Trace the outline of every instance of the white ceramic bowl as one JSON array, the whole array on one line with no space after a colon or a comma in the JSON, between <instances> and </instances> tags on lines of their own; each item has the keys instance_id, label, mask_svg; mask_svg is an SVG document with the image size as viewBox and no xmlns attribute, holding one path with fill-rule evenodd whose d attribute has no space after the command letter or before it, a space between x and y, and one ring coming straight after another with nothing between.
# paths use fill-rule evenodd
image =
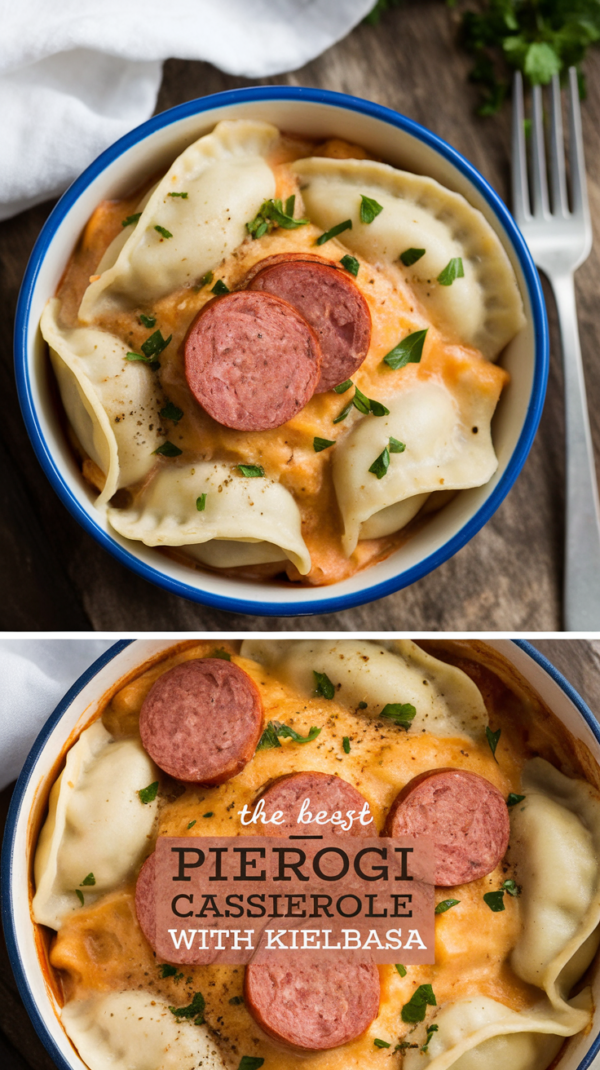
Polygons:
<instances>
[{"instance_id":1,"label":"white ceramic bowl","mask_svg":"<svg viewBox=\"0 0 600 1070\"><path fill-rule=\"evenodd\" d=\"M44 470L65 505L88 532L125 565L169 591L221 609L264 615L297 615L337 611L374 600L417 581L459 550L490 518L512 486L529 452L541 415L548 373L548 340L546 312L539 279L524 240L502 201L474 167L447 143L409 119L379 105L342 94L303 88L275 86L231 91L186 103L151 119L110 147L76 180L52 212L34 248L23 283L17 311L15 341L16 376L21 406L31 440ZM253 583L186 568L138 542L128 541L116 533L93 504L93 493L84 480L66 440L49 385L49 367L38 322L47 299L54 294L69 257L87 220L101 199L123 196L223 119L254 117L271 122L285 131L321 139L334 135L358 143L393 165L430 176L463 195L484 214L500 238L512 262L523 297L527 326L507 348L502 361L512 377L493 420L493 437L500 466L491 481L483 487L462 491L415 536L386 560L333 586L314 588L288 587L273 583Z\"/></svg>"},{"instance_id":2,"label":"white ceramic bowl","mask_svg":"<svg viewBox=\"0 0 600 1070\"><path fill-rule=\"evenodd\" d=\"M30 915L30 890L35 836L48 788L56 774L56 765L68 740L78 733L93 717L104 694L135 669L174 645L172 640L137 640L118 642L83 674L59 704L39 735L25 764L15 789L7 821L2 858L2 919L10 959L19 990L37 1033L60 1070L86 1070L85 1065L74 1051L59 1022L55 1000L44 977L36 945L34 928ZM586 704L556 669L528 643L522 641L494 640L487 644L510 662L574 736L586 745L596 760L600 763L600 726ZM598 970L594 984L594 1019L591 1031L570 1041L556 1070L587 1070L600 1050L600 975Z\"/></svg>"}]
</instances>

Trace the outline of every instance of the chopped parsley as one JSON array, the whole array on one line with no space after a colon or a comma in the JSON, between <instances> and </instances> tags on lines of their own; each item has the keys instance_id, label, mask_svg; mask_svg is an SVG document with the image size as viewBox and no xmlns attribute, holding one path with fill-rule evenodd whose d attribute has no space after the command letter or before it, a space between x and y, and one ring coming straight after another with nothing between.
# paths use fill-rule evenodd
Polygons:
<instances>
[{"instance_id":1,"label":"chopped parsley","mask_svg":"<svg viewBox=\"0 0 600 1070\"><path fill-rule=\"evenodd\" d=\"M342 394L346 392L353 384L352 379L348 379L333 388L335 393Z\"/></svg>"},{"instance_id":2,"label":"chopped parsley","mask_svg":"<svg viewBox=\"0 0 600 1070\"><path fill-rule=\"evenodd\" d=\"M335 686L326 674L313 670L313 676L315 680L315 695L329 700L334 698L335 692Z\"/></svg>"},{"instance_id":3,"label":"chopped parsley","mask_svg":"<svg viewBox=\"0 0 600 1070\"><path fill-rule=\"evenodd\" d=\"M354 257L350 255L344 255L339 262L347 271L355 277L357 276L360 268L359 261Z\"/></svg>"},{"instance_id":4,"label":"chopped parsley","mask_svg":"<svg viewBox=\"0 0 600 1070\"><path fill-rule=\"evenodd\" d=\"M401 964L395 964L395 968L399 974L402 978L406 976L407 974L407 970L405 966Z\"/></svg>"},{"instance_id":5,"label":"chopped parsley","mask_svg":"<svg viewBox=\"0 0 600 1070\"><path fill-rule=\"evenodd\" d=\"M335 444L335 440L328 440L324 438L318 437L314 437L313 442L313 448L315 452L321 452L329 448Z\"/></svg>"},{"instance_id":6,"label":"chopped parsley","mask_svg":"<svg viewBox=\"0 0 600 1070\"><path fill-rule=\"evenodd\" d=\"M204 1022L205 1001L203 995L199 992L195 992L191 1002L188 1006L178 1008L169 1006L169 1011L178 1019L193 1019L193 1025L202 1025Z\"/></svg>"},{"instance_id":7,"label":"chopped parsley","mask_svg":"<svg viewBox=\"0 0 600 1070\"><path fill-rule=\"evenodd\" d=\"M344 407L337 416L333 419L333 423L336 424L342 421L346 418L353 407L354 403L354 399L351 399Z\"/></svg>"},{"instance_id":8,"label":"chopped parsley","mask_svg":"<svg viewBox=\"0 0 600 1070\"><path fill-rule=\"evenodd\" d=\"M183 979L184 974L179 972L176 966L167 963L163 963L158 965L161 970L161 979L173 978L177 982Z\"/></svg>"},{"instance_id":9,"label":"chopped parsley","mask_svg":"<svg viewBox=\"0 0 600 1070\"><path fill-rule=\"evenodd\" d=\"M205 813L201 816L204 818L210 818L214 816L214 812L210 811Z\"/></svg>"},{"instance_id":10,"label":"chopped parsley","mask_svg":"<svg viewBox=\"0 0 600 1070\"><path fill-rule=\"evenodd\" d=\"M383 1049L391 1048L391 1043L379 1038L374 1038L373 1042L375 1047Z\"/></svg>"},{"instance_id":11,"label":"chopped parsley","mask_svg":"<svg viewBox=\"0 0 600 1070\"><path fill-rule=\"evenodd\" d=\"M403 1006L401 1012L402 1021L408 1024L415 1024L424 1020L427 1006L437 1006L436 999L431 984L423 984L416 989L408 1003Z\"/></svg>"},{"instance_id":12,"label":"chopped parsley","mask_svg":"<svg viewBox=\"0 0 600 1070\"><path fill-rule=\"evenodd\" d=\"M464 271L462 257L456 257L451 259L447 265L437 277L437 281L444 286L450 286L456 279L464 277Z\"/></svg>"},{"instance_id":13,"label":"chopped parsley","mask_svg":"<svg viewBox=\"0 0 600 1070\"><path fill-rule=\"evenodd\" d=\"M501 890L506 892L513 897L518 897L521 893L521 887L517 885L513 879L506 879L501 886Z\"/></svg>"},{"instance_id":14,"label":"chopped parsley","mask_svg":"<svg viewBox=\"0 0 600 1070\"><path fill-rule=\"evenodd\" d=\"M168 401L164 408L160 410L159 414L161 418L169 420L174 423L178 423L184 415L183 411L176 406L172 402Z\"/></svg>"},{"instance_id":15,"label":"chopped parsley","mask_svg":"<svg viewBox=\"0 0 600 1070\"><path fill-rule=\"evenodd\" d=\"M89 886L93 886L96 884L96 880L92 871L82 880L80 887Z\"/></svg>"},{"instance_id":16,"label":"chopped parsley","mask_svg":"<svg viewBox=\"0 0 600 1070\"><path fill-rule=\"evenodd\" d=\"M163 239L168 239L173 237L172 233L165 228L159 225L154 226L155 231L159 233Z\"/></svg>"},{"instance_id":17,"label":"chopped parsley","mask_svg":"<svg viewBox=\"0 0 600 1070\"><path fill-rule=\"evenodd\" d=\"M159 446L153 453L159 455L171 458L182 454L182 450L174 444L168 440L167 440Z\"/></svg>"},{"instance_id":18,"label":"chopped parsley","mask_svg":"<svg viewBox=\"0 0 600 1070\"><path fill-rule=\"evenodd\" d=\"M385 704L380 714L380 717L389 719L393 721L401 727L408 731L417 711L413 704L407 703L401 704L397 703Z\"/></svg>"},{"instance_id":19,"label":"chopped parsley","mask_svg":"<svg viewBox=\"0 0 600 1070\"><path fill-rule=\"evenodd\" d=\"M84 896L80 889L76 889L75 892L82 906L84 905Z\"/></svg>"},{"instance_id":20,"label":"chopped parsley","mask_svg":"<svg viewBox=\"0 0 600 1070\"><path fill-rule=\"evenodd\" d=\"M256 465L250 465L238 464L236 466L240 471L243 476L250 478L264 477L265 473L263 467Z\"/></svg>"},{"instance_id":21,"label":"chopped parsley","mask_svg":"<svg viewBox=\"0 0 600 1070\"><path fill-rule=\"evenodd\" d=\"M321 246L344 231L352 228L352 221L349 218L333 227L318 238L315 243L317 246Z\"/></svg>"},{"instance_id":22,"label":"chopped parsley","mask_svg":"<svg viewBox=\"0 0 600 1070\"><path fill-rule=\"evenodd\" d=\"M383 363L392 369L397 370L404 367L409 363L419 363L422 356L423 348L428 329L424 329L412 333L403 338L392 350L387 353L383 359Z\"/></svg>"},{"instance_id":23,"label":"chopped parsley","mask_svg":"<svg viewBox=\"0 0 600 1070\"><path fill-rule=\"evenodd\" d=\"M382 479L386 474L389 468L390 462L390 455L388 446L386 446L380 455L375 460L369 468L369 472L375 475L377 479Z\"/></svg>"},{"instance_id":24,"label":"chopped parsley","mask_svg":"<svg viewBox=\"0 0 600 1070\"><path fill-rule=\"evenodd\" d=\"M209 284L213 281L214 275L212 271L209 271L199 280L199 284L196 288L196 293L200 289Z\"/></svg>"},{"instance_id":25,"label":"chopped parsley","mask_svg":"<svg viewBox=\"0 0 600 1070\"><path fill-rule=\"evenodd\" d=\"M156 330L141 346L142 352L146 358L155 360L164 350L168 346L172 339L172 334L166 339L164 339L160 330Z\"/></svg>"},{"instance_id":26,"label":"chopped parsley","mask_svg":"<svg viewBox=\"0 0 600 1070\"><path fill-rule=\"evenodd\" d=\"M281 746L278 736L278 732L271 721L269 721L264 729L257 746L257 750L280 748Z\"/></svg>"},{"instance_id":27,"label":"chopped parsley","mask_svg":"<svg viewBox=\"0 0 600 1070\"><path fill-rule=\"evenodd\" d=\"M494 732L486 725L485 733L491 751L495 761L497 762L496 754L496 750L501 734L501 728Z\"/></svg>"},{"instance_id":28,"label":"chopped parsley","mask_svg":"<svg viewBox=\"0 0 600 1070\"><path fill-rule=\"evenodd\" d=\"M511 792L508 796L507 801L507 805L509 808L515 805L524 800L525 800L526 796L517 794Z\"/></svg>"},{"instance_id":29,"label":"chopped parsley","mask_svg":"<svg viewBox=\"0 0 600 1070\"><path fill-rule=\"evenodd\" d=\"M284 229L296 229L309 223L309 219L294 219L295 195L291 195L286 201L285 207L280 199L271 199L264 202L254 219L245 225L252 238L258 239L275 227L280 227Z\"/></svg>"},{"instance_id":30,"label":"chopped parsley","mask_svg":"<svg viewBox=\"0 0 600 1070\"><path fill-rule=\"evenodd\" d=\"M238 1066L238 1070L260 1070L260 1068L264 1062L264 1058L248 1055L243 1055Z\"/></svg>"},{"instance_id":31,"label":"chopped parsley","mask_svg":"<svg viewBox=\"0 0 600 1070\"><path fill-rule=\"evenodd\" d=\"M156 324L156 317L153 315L145 315L144 313L140 313L139 317L140 323L148 329L152 329Z\"/></svg>"},{"instance_id":32,"label":"chopped parsley","mask_svg":"<svg viewBox=\"0 0 600 1070\"><path fill-rule=\"evenodd\" d=\"M359 388L355 386L355 394L352 400L353 405L364 415L371 413L378 418L389 414L389 410L380 402L369 398L361 392Z\"/></svg>"},{"instance_id":33,"label":"chopped parsley","mask_svg":"<svg viewBox=\"0 0 600 1070\"><path fill-rule=\"evenodd\" d=\"M186 192L170 192L169 191L168 196L174 198L178 198L187 199L188 197L188 193Z\"/></svg>"},{"instance_id":34,"label":"chopped parsley","mask_svg":"<svg viewBox=\"0 0 600 1070\"><path fill-rule=\"evenodd\" d=\"M383 211L383 207L375 200L364 195L361 195L360 216L361 223L367 224L371 224L378 215Z\"/></svg>"},{"instance_id":35,"label":"chopped parsley","mask_svg":"<svg viewBox=\"0 0 600 1070\"><path fill-rule=\"evenodd\" d=\"M231 654L222 648L218 648L211 652L210 657L228 661L231 662Z\"/></svg>"},{"instance_id":36,"label":"chopped parsley","mask_svg":"<svg viewBox=\"0 0 600 1070\"><path fill-rule=\"evenodd\" d=\"M189 830L197 823L196 819L194 819L190 821L187 826L187 830Z\"/></svg>"},{"instance_id":37,"label":"chopped parsley","mask_svg":"<svg viewBox=\"0 0 600 1070\"><path fill-rule=\"evenodd\" d=\"M142 213L141 212L134 214L129 216L121 222L122 227L126 227L132 225L137 224L140 218Z\"/></svg>"},{"instance_id":38,"label":"chopped parsley","mask_svg":"<svg viewBox=\"0 0 600 1070\"><path fill-rule=\"evenodd\" d=\"M457 905L461 902L455 899L450 898L442 901L436 905L434 913L438 915L442 914L449 910L456 905Z\"/></svg>"},{"instance_id":39,"label":"chopped parsley","mask_svg":"<svg viewBox=\"0 0 600 1070\"><path fill-rule=\"evenodd\" d=\"M315 726L311 727L307 736L302 736L289 726L276 721L269 721L265 728L256 749L270 749L282 746L279 741L280 738L291 738L295 743L303 744L311 742L318 737L322 729Z\"/></svg>"},{"instance_id":40,"label":"chopped parsley","mask_svg":"<svg viewBox=\"0 0 600 1070\"><path fill-rule=\"evenodd\" d=\"M405 267L410 267L424 256L427 250L423 249L419 249L411 247L400 254L399 259Z\"/></svg>"},{"instance_id":41,"label":"chopped parsley","mask_svg":"<svg viewBox=\"0 0 600 1070\"><path fill-rule=\"evenodd\" d=\"M129 361L138 361L147 365L153 372L160 368L160 363L159 361L144 355L132 352L127 352L125 359Z\"/></svg>"},{"instance_id":42,"label":"chopped parsley","mask_svg":"<svg viewBox=\"0 0 600 1070\"><path fill-rule=\"evenodd\" d=\"M358 703L358 708L361 709L365 709L368 707L368 703L363 701L362 701Z\"/></svg>"},{"instance_id":43,"label":"chopped parsley","mask_svg":"<svg viewBox=\"0 0 600 1070\"><path fill-rule=\"evenodd\" d=\"M201 512L205 510L207 495L206 491L196 498L196 507L197 511Z\"/></svg>"},{"instance_id":44,"label":"chopped parsley","mask_svg":"<svg viewBox=\"0 0 600 1070\"><path fill-rule=\"evenodd\" d=\"M426 1039L425 1043L421 1048L421 1053L427 1053L429 1044L432 1036L439 1028L437 1024L431 1024L426 1027Z\"/></svg>"},{"instance_id":45,"label":"chopped parsley","mask_svg":"<svg viewBox=\"0 0 600 1070\"><path fill-rule=\"evenodd\" d=\"M140 800L143 804L148 804L152 802L156 799L158 791L159 783L158 781L152 783L145 788L138 791L138 793Z\"/></svg>"},{"instance_id":46,"label":"chopped parsley","mask_svg":"<svg viewBox=\"0 0 600 1070\"><path fill-rule=\"evenodd\" d=\"M231 998L228 1000L229 1004L234 1006L243 1005L244 1001L242 997L240 996L235 996Z\"/></svg>"},{"instance_id":47,"label":"chopped parsley","mask_svg":"<svg viewBox=\"0 0 600 1070\"><path fill-rule=\"evenodd\" d=\"M219 279L212 288L211 291L214 294L218 296L226 294L230 292L230 290L223 280Z\"/></svg>"},{"instance_id":48,"label":"chopped parsley","mask_svg":"<svg viewBox=\"0 0 600 1070\"><path fill-rule=\"evenodd\" d=\"M500 912L505 910L504 899L504 890L501 890L489 892L483 895L483 900L492 912Z\"/></svg>"},{"instance_id":49,"label":"chopped parsley","mask_svg":"<svg viewBox=\"0 0 600 1070\"><path fill-rule=\"evenodd\" d=\"M350 740L348 736L344 736L342 742L343 749L346 754L349 754L351 750Z\"/></svg>"},{"instance_id":50,"label":"chopped parsley","mask_svg":"<svg viewBox=\"0 0 600 1070\"><path fill-rule=\"evenodd\" d=\"M390 453L403 453L406 449L406 445L398 440L390 436L389 443L389 447Z\"/></svg>"}]
</instances>

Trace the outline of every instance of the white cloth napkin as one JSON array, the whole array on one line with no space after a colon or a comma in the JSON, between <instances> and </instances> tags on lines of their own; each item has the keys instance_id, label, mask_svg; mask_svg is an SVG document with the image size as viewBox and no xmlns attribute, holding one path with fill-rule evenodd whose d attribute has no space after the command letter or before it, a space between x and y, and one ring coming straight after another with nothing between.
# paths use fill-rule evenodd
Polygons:
<instances>
[{"instance_id":1,"label":"white cloth napkin","mask_svg":"<svg viewBox=\"0 0 600 1070\"><path fill-rule=\"evenodd\" d=\"M299 68L341 38L372 8L374 0L174 0L57 0L0 0L0 114L3 120L2 147L0 154L0 220L61 192L106 147L153 113L161 78L162 61L169 57L207 61L227 72L255 79Z\"/></svg>"},{"instance_id":2,"label":"white cloth napkin","mask_svg":"<svg viewBox=\"0 0 600 1070\"><path fill-rule=\"evenodd\" d=\"M113 640L87 639L43 639L39 640L17 639L2 639L0 643L0 679L2 683L2 704L0 708L0 790L16 778L37 735L59 701L84 670L113 644Z\"/></svg>"}]
</instances>

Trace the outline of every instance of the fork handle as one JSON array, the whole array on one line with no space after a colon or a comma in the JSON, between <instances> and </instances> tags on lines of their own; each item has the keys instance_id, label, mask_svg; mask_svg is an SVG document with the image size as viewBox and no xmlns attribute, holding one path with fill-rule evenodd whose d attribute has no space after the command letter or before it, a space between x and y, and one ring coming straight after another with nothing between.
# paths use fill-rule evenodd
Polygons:
<instances>
[{"instance_id":1,"label":"fork handle","mask_svg":"<svg viewBox=\"0 0 600 1070\"><path fill-rule=\"evenodd\" d=\"M579 337L573 273L554 276L550 279L556 302L560 328L564 374L565 398L566 494L566 521L564 595L564 624L567 631L600 631L600 507Z\"/></svg>"}]
</instances>

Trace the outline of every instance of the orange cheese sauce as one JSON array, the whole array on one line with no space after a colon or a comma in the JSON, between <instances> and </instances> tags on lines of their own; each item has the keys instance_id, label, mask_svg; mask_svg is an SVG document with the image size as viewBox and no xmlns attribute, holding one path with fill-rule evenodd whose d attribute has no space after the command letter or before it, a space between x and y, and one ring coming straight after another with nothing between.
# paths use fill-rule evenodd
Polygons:
<instances>
[{"instance_id":1,"label":"orange cheese sauce","mask_svg":"<svg viewBox=\"0 0 600 1070\"><path fill-rule=\"evenodd\" d=\"M408 966L405 978L391 965L380 966L381 999L379 1016L364 1035L349 1044L326 1052L294 1054L263 1035L242 1002L244 967L182 966L178 977L162 979L159 963L136 922L133 885L129 884L83 909L76 909L57 935L50 953L51 966L58 971L67 1001L110 990L143 989L166 998L170 1005L185 1006L199 990L206 1000L206 1020L214 1031L231 1066L236 1068L242 1054L258 1055L265 1060L264 1070L282 1070L301 1066L308 1070L345 1070L349 1067L401 1067L402 1055L392 1049L411 1028L401 1023L400 1010L420 984L432 984L438 1004L475 994L487 995L517 1010L530 1007L539 999L539 991L520 980L509 966L510 953L520 935L520 899L505 895L505 911L493 914L482 897L513 875L506 861L486 877L457 888L436 888L436 899L458 898L459 904L436 918L436 965ZM314 769L338 775L352 784L367 798L378 831L399 789L424 770L448 765L476 772L495 784L504 795L520 791L520 771L528 752L517 732L503 732L494 758L487 743L472 743L463 738L438 738L427 732L409 732L328 699L302 697L254 662L233 654L232 660L256 682L264 704L265 721L277 718L305 736L313 725L322 729L315 741L302 745L285 740L280 748L258 751L239 776L217 787L186 786L162 774L157 834L175 836L265 834L269 826L241 826L239 812L246 803L251 806L267 782L285 773ZM156 678L174 664L212 652L217 645L234 651L240 644L201 643L152 668L117 693L103 713L104 724L115 736L136 734L141 704ZM500 698L504 693L488 672L492 685L487 694L492 729L502 724ZM390 1042L391 1049L375 1048L374 1037ZM350 738L350 753L343 752L343 736Z\"/></svg>"},{"instance_id":2,"label":"orange cheese sauce","mask_svg":"<svg viewBox=\"0 0 600 1070\"><path fill-rule=\"evenodd\" d=\"M301 511L303 537L311 554L312 568L307 576L301 576L290 561L284 568L288 579L305 584L324 585L339 581L386 557L420 529L426 518L421 514L403 530L386 537L361 541L349 559L341 546L343 527L332 480L332 448L315 454L312 442L316 436L337 442L345 437L360 414L354 409L342 423L333 423L353 393L339 395L332 391L314 396L297 416L279 428L266 431L236 431L218 424L199 406L188 388L184 371L183 346L189 327L203 306L214 297L210 289L219 278L232 290L240 288L249 269L268 256L292 251L317 253L337 264L349 251L338 238L314 249L321 230L310 224L291 230L277 228L256 241L250 237L218 266L210 283L177 291L155 302L152 307L105 315L95 324L120 338L135 353L150 333L139 321L139 312L152 313L165 339L172 334L172 341L161 355L158 375L167 398L185 413L177 424L165 423L164 433L183 453L175 459L157 458L157 465L186 465L197 460L261 465L267 474L289 490ZM374 266L358 257L360 268L354 281L368 304L372 322L371 346L364 362L351 379L367 397L382 401L410 387L415 379L439 379L449 386L491 396L495 405L508 378L506 371L485 361L476 349L447 344L426 315L409 285L402 265ZM100 204L88 223L59 288L62 325L75 327L80 300L108 244L122 231L121 221L134 211L144 191L139 190L127 200ZM365 158L365 150L334 139L320 146L283 136L269 161L276 178L276 196L284 200L293 192L296 196L295 218L305 215L297 179L287 164L312 153L325 156ZM425 328L429 329L421 362L393 372L382 359L406 334ZM89 458L81 457L84 475L101 490L105 476ZM173 548L172 553L192 567L203 568L186 555L184 549ZM428 504L428 513L446 503L434 497ZM282 576L283 565L267 566L272 573ZM244 568L244 575L265 575L263 571ZM144 488L130 488L134 496Z\"/></svg>"}]
</instances>

